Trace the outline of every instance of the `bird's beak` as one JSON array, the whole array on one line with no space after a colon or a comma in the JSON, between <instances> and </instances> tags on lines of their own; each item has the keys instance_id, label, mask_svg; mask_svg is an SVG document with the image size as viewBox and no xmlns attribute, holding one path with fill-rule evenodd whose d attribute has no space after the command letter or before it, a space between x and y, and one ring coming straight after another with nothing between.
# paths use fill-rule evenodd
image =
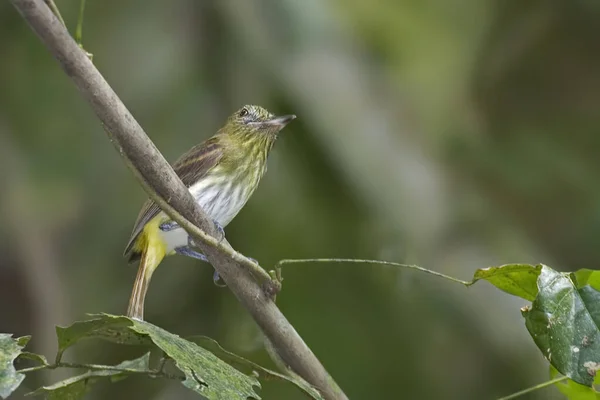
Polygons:
<instances>
[{"instance_id":1,"label":"bird's beak","mask_svg":"<svg viewBox=\"0 0 600 400\"><path fill-rule=\"evenodd\" d=\"M290 122L296 118L296 115L286 115L284 116L276 117L270 120L264 121L262 124L267 126L274 127L278 128L279 130L283 128Z\"/></svg>"}]
</instances>

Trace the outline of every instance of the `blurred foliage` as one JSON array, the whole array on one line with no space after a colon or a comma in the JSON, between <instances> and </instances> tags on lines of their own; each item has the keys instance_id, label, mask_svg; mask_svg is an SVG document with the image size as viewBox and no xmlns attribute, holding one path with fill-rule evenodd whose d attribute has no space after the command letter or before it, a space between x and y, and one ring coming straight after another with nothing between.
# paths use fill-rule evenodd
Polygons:
<instances>
[{"instance_id":1,"label":"blurred foliage","mask_svg":"<svg viewBox=\"0 0 600 400\"><path fill-rule=\"evenodd\" d=\"M600 6L591 0L521 2L516 0L402 1L271 0L223 1L194 0L101 2L89 0L85 9L84 44L99 68L167 158L172 160L192 145L213 134L230 112L245 103L262 104L274 112L293 112L299 117L280 138L269 161L269 171L256 194L227 230L228 240L239 250L268 266L285 257L361 257L415 263L457 276L471 276L476 268L513 262L542 262L569 270L596 267L600 229L599 147L600 107ZM120 255L144 196L105 136L101 126L72 84L7 1L0 4L0 178L0 331L34 335L33 350L48 355L55 353L53 325L67 323L88 312L124 312L135 273ZM286 269L284 289L277 301L292 323L351 398L395 398L400 387L407 398L495 398L548 379L544 361L524 329L518 307L524 304L499 292L495 298L484 285L467 290L427 276L380 267L317 265ZM228 291L213 286L210 266L175 256L158 269L147 299L147 319L180 335L202 334L215 338L227 348L266 366L269 362L256 327ZM99 385L89 398L193 398L179 385L133 377L116 385ZM95 362L107 364L142 354L114 347L89 344L80 349ZM277 383L264 385L264 398L303 398L294 389ZM80 2L57 0L64 17L73 32ZM560 396L549 388L529 398Z\"/></svg>"}]
</instances>

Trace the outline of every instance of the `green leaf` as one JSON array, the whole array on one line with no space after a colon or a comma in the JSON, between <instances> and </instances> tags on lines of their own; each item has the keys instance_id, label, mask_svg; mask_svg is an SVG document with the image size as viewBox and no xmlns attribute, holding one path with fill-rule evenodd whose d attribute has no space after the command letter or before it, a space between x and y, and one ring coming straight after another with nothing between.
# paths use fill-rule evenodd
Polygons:
<instances>
[{"instance_id":1,"label":"green leaf","mask_svg":"<svg viewBox=\"0 0 600 400\"><path fill-rule=\"evenodd\" d=\"M255 377L246 375L232 367L207 350L149 323L124 317L105 314L97 314L93 320L77 322L68 327L57 327L57 333L59 344L59 354L80 340L87 338L99 338L120 343L135 344L153 343L174 360L175 364L185 375L184 385L209 399L218 399L245 400L249 398L260 399L254 390L255 386L260 388L260 384Z\"/></svg>"},{"instance_id":2,"label":"green leaf","mask_svg":"<svg viewBox=\"0 0 600 400\"><path fill-rule=\"evenodd\" d=\"M125 317L118 317L116 316L110 319L99 318L83 321L78 321L67 327L56 326L56 331L58 342L58 350L57 361L59 361L64 351L82 339L94 338L98 338L121 344L146 345L152 344L149 338L130 329L132 321Z\"/></svg>"},{"instance_id":3,"label":"green leaf","mask_svg":"<svg viewBox=\"0 0 600 400\"><path fill-rule=\"evenodd\" d=\"M570 400L600 400L600 393L595 390L594 388L582 385L570 379L565 380L567 381L558 382L554 384L562 394L566 396ZM551 379L558 378L559 372L551 364L550 369L550 375Z\"/></svg>"},{"instance_id":4,"label":"green leaf","mask_svg":"<svg viewBox=\"0 0 600 400\"><path fill-rule=\"evenodd\" d=\"M192 336L185 339L198 344L204 348L209 350L221 359L238 369L248 374L256 373L261 377L265 379L274 379L287 381L295 385L306 394L314 399L320 400L324 400L321 394L312 386L302 378L289 376L270 370L244 358L228 351L222 348L214 339L204 336Z\"/></svg>"},{"instance_id":5,"label":"green leaf","mask_svg":"<svg viewBox=\"0 0 600 400\"><path fill-rule=\"evenodd\" d=\"M23 336L16 339L15 339L17 344L23 348L28 344L31 339L31 335L26 335L28 336Z\"/></svg>"},{"instance_id":6,"label":"green leaf","mask_svg":"<svg viewBox=\"0 0 600 400\"><path fill-rule=\"evenodd\" d=\"M479 269L475 272L471 285L479 280L485 280L503 291L530 301L533 301L538 293L537 282L538 277L543 266L542 265L516 264L509 264L501 266Z\"/></svg>"},{"instance_id":7,"label":"green leaf","mask_svg":"<svg viewBox=\"0 0 600 400\"><path fill-rule=\"evenodd\" d=\"M145 373L149 368L149 364L150 352L137 359L125 361L115 366L117 368L130 370L128 371L118 371L110 369L113 366L104 366L108 369L97 369L58 382L52 385L42 387L26 395L45 395L46 399L51 400L77 400L83 398L88 391L91 385L104 378L109 378L113 381L122 379L134 373ZM103 366L94 366L100 368Z\"/></svg>"},{"instance_id":8,"label":"green leaf","mask_svg":"<svg viewBox=\"0 0 600 400\"><path fill-rule=\"evenodd\" d=\"M175 361L175 365L187 376L182 384L209 399L219 399L244 400L248 398L261 399L254 390L254 386L261 388L260 384L255 377L246 375L226 363L207 350L193 343L146 322L133 320L132 329L139 333L148 335L156 345ZM104 316L110 318L112 316Z\"/></svg>"},{"instance_id":9,"label":"green leaf","mask_svg":"<svg viewBox=\"0 0 600 400\"><path fill-rule=\"evenodd\" d=\"M17 389L25 377L25 375L17 372L14 366L14 360L23 352L21 351L25 346L30 338L29 336L13 339L11 334L0 334L0 397L6 399L13 391Z\"/></svg>"},{"instance_id":10,"label":"green leaf","mask_svg":"<svg viewBox=\"0 0 600 400\"><path fill-rule=\"evenodd\" d=\"M600 290L600 271L587 269L581 269L577 271L572 273L571 274L572 279L577 287L577 288L581 288L587 285L592 287L597 290Z\"/></svg>"},{"instance_id":11,"label":"green leaf","mask_svg":"<svg viewBox=\"0 0 600 400\"><path fill-rule=\"evenodd\" d=\"M591 386L597 371L600 367L600 293L590 286L584 286L578 290L568 274L555 271L544 265L537 282L539 292L531 307L523 310L527 328L534 341L543 354L560 373L583 385Z\"/></svg>"},{"instance_id":12,"label":"green leaf","mask_svg":"<svg viewBox=\"0 0 600 400\"><path fill-rule=\"evenodd\" d=\"M39 362L42 365L49 365L45 356L38 354L30 352L22 352L19 356L20 359L27 359Z\"/></svg>"}]
</instances>

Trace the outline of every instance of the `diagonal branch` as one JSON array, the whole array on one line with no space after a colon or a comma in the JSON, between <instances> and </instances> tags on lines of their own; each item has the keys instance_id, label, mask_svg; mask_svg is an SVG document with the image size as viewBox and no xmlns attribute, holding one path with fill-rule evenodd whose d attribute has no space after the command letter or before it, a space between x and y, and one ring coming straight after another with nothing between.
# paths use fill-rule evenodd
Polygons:
<instances>
[{"instance_id":1,"label":"diagonal branch","mask_svg":"<svg viewBox=\"0 0 600 400\"><path fill-rule=\"evenodd\" d=\"M103 124L110 139L151 198L163 206L163 210L200 242L199 246L234 294L252 316L284 361L292 370L321 391L327 399L347 399L345 395L274 303L252 276L248 268L256 267L253 272L257 271L258 266L234 251L226 243L218 245L206 232L215 237L215 227L196 203L186 188L140 126L92 63L71 37L63 25L42 0L11 0L12 3L57 60L67 75L71 78Z\"/></svg>"}]
</instances>

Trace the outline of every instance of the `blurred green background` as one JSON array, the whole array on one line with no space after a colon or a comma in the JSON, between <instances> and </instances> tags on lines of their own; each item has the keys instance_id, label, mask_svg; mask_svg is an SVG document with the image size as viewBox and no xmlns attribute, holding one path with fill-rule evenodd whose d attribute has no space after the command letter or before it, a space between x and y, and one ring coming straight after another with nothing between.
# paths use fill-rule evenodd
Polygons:
<instances>
[{"instance_id":1,"label":"blurred green background","mask_svg":"<svg viewBox=\"0 0 600 400\"><path fill-rule=\"evenodd\" d=\"M283 133L269 159L269 171L251 200L226 231L232 246L268 267L281 258L358 257L413 263L468 280L476 268L515 262L542 262L560 270L596 267L600 254L600 156L600 4L594 1L445 0L344 0L87 1L83 41L98 67L169 161L190 147L213 134L232 111L247 103L263 105L275 113L295 113L299 117ZM8 2L0 2L0 331L33 336L30 349L52 358L56 349L54 324L64 325L93 312L124 313L136 270L120 256L145 195L118 156L95 116L64 73ZM284 289L277 304L351 399L493 399L549 379L547 364L526 332L519 308L526 304L483 283L467 288L427 275L384 267L352 265L303 265L284 270ZM146 319L180 335L205 334L218 340L224 347L270 367L258 329L228 290L213 286L211 266L181 257L171 257L156 272L146 304ZM134 377L120 383L97 385L89 399L195 399L197 395L174 383ZM67 359L100 363L116 362L142 354L143 349L88 342L68 352ZM266 382L264 399L300 399L304 396L288 385ZM27 380L15 398L40 384L67 376L71 371L56 371ZM79 1L57 1L72 33L76 24ZM560 398L553 388L522 398L537 399Z\"/></svg>"}]
</instances>

